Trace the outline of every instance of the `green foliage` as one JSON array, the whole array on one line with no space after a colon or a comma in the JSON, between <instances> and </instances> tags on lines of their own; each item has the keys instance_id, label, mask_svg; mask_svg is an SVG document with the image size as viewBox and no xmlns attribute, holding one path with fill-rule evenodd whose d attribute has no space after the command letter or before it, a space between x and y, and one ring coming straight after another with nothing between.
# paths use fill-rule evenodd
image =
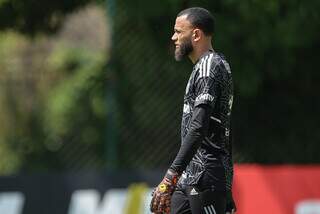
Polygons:
<instances>
[{"instance_id":1,"label":"green foliage","mask_svg":"<svg viewBox=\"0 0 320 214\"><path fill-rule=\"evenodd\" d=\"M101 71L104 60L103 55L98 55L94 53L89 53L84 50L74 49L67 49L62 46L57 48L48 59L48 64L52 66L53 70L52 72L67 71L66 75L63 81L59 82L50 92L47 97L47 104L46 111L44 115L47 122L48 129L52 134L60 136L72 132L72 126L77 125L87 119L83 118L87 114L80 114L88 108L96 115L102 118L105 118L105 109L100 107L104 106L103 103L102 97L97 94L92 94L89 98L88 106L84 106L82 103L85 95L86 98L88 91L92 88L94 88L97 80L93 77L97 77Z\"/></svg>"},{"instance_id":2,"label":"green foliage","mask_svg":"<svg viewBox=\"0 0 320 214\"><path fill-rule=\"evenodd\" d=\"M32 35L40 31L43 32L51 33L57 30L60 26L66 14L71 12L77 9L82 6L95 1L87 0L72 0L68 1L60 0L51 1L49 0L45 1L27 0L0 0L0 29L4 29L13 28L24 33L30 34Z\"/></svg>"},{"instance_id":3,"label":"green foliage","mask_svg":"<svg viewBox=\"0 0 320 214\"><path fill-rule=\"evenodd\" d=\"M55 169L60 170L72 168L101 167L105 157L103 155L104 125L106 118L105 85L104 78L105 74L106 48L105 42L100 43L98 33L92 33L86 28L91 27L92 23L88 25L81 20L84 14L96 25L101 27L100 23L104 23L105 18L98 7L90 7L67 21L73 24L69 30L65 25L58 34L53 37L38 36L31 39L16 32L4 32L0 34L0 69L0 121L2 125L0 132L0 174L9 174L21 171L29 171ZM76 41L72 38L81 36L81 42ZM92 161L91 155L96 160L91 163L88 159L88 155ZM89 42L93 39L97 39L93 42Z\"/></svg>"}]
</instances>

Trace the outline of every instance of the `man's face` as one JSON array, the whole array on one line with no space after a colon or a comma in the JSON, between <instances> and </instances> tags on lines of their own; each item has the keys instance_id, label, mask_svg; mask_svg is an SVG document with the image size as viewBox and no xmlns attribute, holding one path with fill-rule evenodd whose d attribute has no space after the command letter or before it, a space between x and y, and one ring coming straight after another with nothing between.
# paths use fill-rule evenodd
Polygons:
<instances>
[{"instance_id":1,"label":"man's face","mask_svg":"<svg viewBox=\"0 0 320 214\"><path fill-rule=\"evenodd\" d=\"M176 18L176 20L174 28L174 33L171 39L174 41L175 47L175 58L177 61L181 61L184 57L189 55L193 50L192 41L192 35L193 27L189 21L188 22L187 17L188 16L184 15Z\"/></svg>"}]
</instances>

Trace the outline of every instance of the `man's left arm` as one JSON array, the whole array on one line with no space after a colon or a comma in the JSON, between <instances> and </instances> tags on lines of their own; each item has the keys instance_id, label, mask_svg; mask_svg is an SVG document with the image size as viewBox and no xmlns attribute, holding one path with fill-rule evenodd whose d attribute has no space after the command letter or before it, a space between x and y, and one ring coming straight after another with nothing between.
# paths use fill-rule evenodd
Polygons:
<instances>
[{"instance_id":1,"label":"man's left arm","mask_svg":"<svg viewBox=\"0 0 320 214\"><path fill-rule=\"evenodd\" d=\"M183 142L180 147L179 151L169 170L172 170L180 175L185 169L197 151L202 141L207 134L209 125L209 121L212 110L212 106L202 104L195 107L193 112L189 130Z\"/></svg>"},{"instance_id":2,"label":"man's left arm","mask_svg":"<svg viewBox=\"0 0 320 214\"><path fill-rule=\"evenodd\" d=\"M202 104L195 107L193 112L191 121L190 128L184 142L181 145L178 153L174 161L164 177L162 181L158 186L153 193L153 197L151 203L151 211L155 213L170 213L170 202L171 196L174 190L178 180L183 170L184 170L195 154L206 134L208 130L210 116L212 109L209 105Z\"/></svg>"}]
</instances>

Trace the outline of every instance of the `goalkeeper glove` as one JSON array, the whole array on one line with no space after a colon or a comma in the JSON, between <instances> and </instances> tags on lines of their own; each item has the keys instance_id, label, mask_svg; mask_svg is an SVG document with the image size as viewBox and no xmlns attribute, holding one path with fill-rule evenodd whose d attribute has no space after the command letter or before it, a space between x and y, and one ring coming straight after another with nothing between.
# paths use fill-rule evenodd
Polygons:
<instances>
[{"instance_id":1,"label":"goalkeeper glove","mask_svg":"<svg viewBox=\"0 0 320 214\"><path fill-rule=\"evenodd\" d=\"M163 213L168 214L170 213L170 209L171 197L174 191L179 178L179 177L178 173L168 170L162 181L155 189L152 194L152 198L150 206L151 212L158 214L162 214Z\"/></svg>"}]
</instances>

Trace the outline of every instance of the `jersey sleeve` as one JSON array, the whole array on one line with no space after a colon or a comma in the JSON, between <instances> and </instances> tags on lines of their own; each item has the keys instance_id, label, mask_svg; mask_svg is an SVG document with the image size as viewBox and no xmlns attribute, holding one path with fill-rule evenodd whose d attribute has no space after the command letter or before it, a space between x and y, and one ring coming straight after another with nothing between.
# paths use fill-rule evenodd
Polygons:
<instances>
[{"instance_id":1,"label":"jersey sleeve","mask_svg":"<svg viewBox=\"0 0 320 214\"><path fill-rule=\"evenodd\" d=\"M199 67L198 76L195 82L195 90L196 96L194 106L195 107L203 104L212 107L214 107L216 100L218 96L219 88L219 84L218 77L219 79L219 74L218 69L219 71L220 66L217 65L212 63L211 64L210 57L207 62L208 63L203 63L204 65Z\"/></svg>"},{"instance_id":2,"label":"jersey sleeve","mask_svg":"<svg viewBox=\"0 0 320 214\"><path fill-rule=\"evenodd\" d=\"M207 133L209 125L209 118L212 110L213 109L206 105L198 105L194 110L191 121L190 128L190 129L184 141L181 145L178 153L170 168L172 170L180 174L184 171L186 167L189 163L193 157L197 150L200 145L200 144L204 137Z\"/></svg>"}]
</instances>

